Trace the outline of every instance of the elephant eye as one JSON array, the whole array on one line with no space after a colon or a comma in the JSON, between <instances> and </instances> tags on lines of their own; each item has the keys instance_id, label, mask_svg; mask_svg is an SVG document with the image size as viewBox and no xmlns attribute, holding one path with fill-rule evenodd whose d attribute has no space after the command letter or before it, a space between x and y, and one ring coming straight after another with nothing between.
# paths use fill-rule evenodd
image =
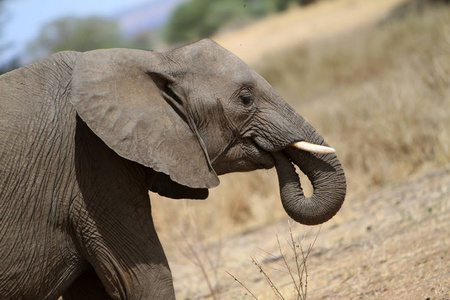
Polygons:
<instances>
[{"instance_id":1,"label":"elephant eye","mask_svg":"<svg viewBox=\"0 0 450 300\"><path fill-rule=\"evenodd\" d=\"M244 106L250 106L254 101L254 99L252 95L249 91L243 91L240 95L239 97L241 101Z\"/></svg>"}]
</instances>

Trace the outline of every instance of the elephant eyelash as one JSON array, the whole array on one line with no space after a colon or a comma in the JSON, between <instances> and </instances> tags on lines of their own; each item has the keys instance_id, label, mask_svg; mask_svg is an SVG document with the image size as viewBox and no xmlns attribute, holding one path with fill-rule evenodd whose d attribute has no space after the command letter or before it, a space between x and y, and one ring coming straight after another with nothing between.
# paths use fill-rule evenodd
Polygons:
<instances>
[{"instance_id":1,"label":"elephant eyelash","mask_svg":"<svg viewBox=\"0 0 450 300\"><path fill-rule=\"evenodd\" d=\"M253 104L254 100L253 94L251 92L246 86L239 91L238 97L242 104L247 107Z\"/></svg>"}]
</instances>

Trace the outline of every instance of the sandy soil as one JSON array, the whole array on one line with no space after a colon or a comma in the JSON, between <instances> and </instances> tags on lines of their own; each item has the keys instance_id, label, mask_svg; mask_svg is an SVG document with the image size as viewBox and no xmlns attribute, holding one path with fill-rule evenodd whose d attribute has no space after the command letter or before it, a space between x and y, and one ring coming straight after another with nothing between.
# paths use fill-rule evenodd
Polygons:
<instances>
[{"instance_id":1,"label":"sandy soil","mask_svg":"<svg viewBox=\"0 0 450 300\"><path fill-rule=\"evenodd\" d=\"M306 299L450 299L450 170L439 170L416 179L409 180L395 186L378 189L366 194L347 199L342 209L336 217L322 227L307 262L308 286ZM276 299L267 282L252 261L251 257L256 257L286 299L295 299L293 282L281 258L277 240L278 235L282 251L291 267L296 268L287 242L290 238L288 225L290 221L286 218L258 229L208 246L207 252L212 264L203 256L203 266L211 283L217 290L215 297L219 299L253 299L244 288L225 272L229 272L238 279L260 299ZM178 299L213 299L210 293L200 267L192 263L193 258L173 253L168 253L175 282ZM299 237L305 252L315 237L320 227L309 227L293 224L292 228L295 239Z\"/></svg>"}]
</instances>

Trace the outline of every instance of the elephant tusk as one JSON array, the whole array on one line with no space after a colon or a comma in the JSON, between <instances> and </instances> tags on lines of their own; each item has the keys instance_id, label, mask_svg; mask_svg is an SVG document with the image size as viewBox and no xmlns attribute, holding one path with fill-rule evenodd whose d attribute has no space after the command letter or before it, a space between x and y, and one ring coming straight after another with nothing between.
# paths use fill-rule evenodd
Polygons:
<instances>
[{"instance_id":1,"label":"elephant tusk","mask_svg":"<svg viewBox=\"0 0 450 300\"><path fill-rule=\"evenodd\" d=\"M319 145L309 143L304 141L299 141L301 142L296 142L289 145L295 148L309 152L315 153L326 154L335 153L335 149L334 149L330 147Z\"/></svg>"}]
</instances>

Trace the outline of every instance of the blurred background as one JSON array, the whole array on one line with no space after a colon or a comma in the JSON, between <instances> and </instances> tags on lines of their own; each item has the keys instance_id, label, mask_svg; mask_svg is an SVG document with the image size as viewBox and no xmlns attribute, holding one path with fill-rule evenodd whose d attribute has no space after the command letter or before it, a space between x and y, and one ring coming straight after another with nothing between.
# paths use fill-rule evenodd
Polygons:
<instances>
[{"instance_id":1,"label":"blurred background","mask_svg":"<svg viewBox=\"0 0 450 300\"><path fill-rule=\"evenodd\" d=\"M342 211L331 221L339 224L353 218L351 206L366 201L369 191L450 167L450 9L448 0L194 0L63 1L49 0L0 0L0 74L45 57L52 53L63 50L87 51L92 49L118 47L164 50L205 37L211 38L240 57L267 79L283 98L308 120L337 152L346 172L348 183L348 197ZM279 198L276 173L268 170L221 176L221 186L212 190L207 201L173 201L151 195L156 225L170 258L173 245L170 241L182 235L195 234L197 240L216 241L237 233L241 233L285 217ZM307 178L302 178L308 194Z\"/></svg>"},{"instance_id":2,"label":"blurred background","mask_svg":"<svg viewBox=\"0 0 450 300\"><path fill-rule=\"evenodd\" d=\"M84 51L101 48L121 47L147 49L162 49L208 37L221 31L226 31L242 27L254 21L285 10L294 5L307 5L315 0L243 0L215 1L197 0L193 1L183 0L166 0L94 1L82 0L76 3L64 2L53 0L0 0L1 33L0 64L3 72L18 66L42 59L55 52L66 50Z\"/></svg>"}]
</instances>

